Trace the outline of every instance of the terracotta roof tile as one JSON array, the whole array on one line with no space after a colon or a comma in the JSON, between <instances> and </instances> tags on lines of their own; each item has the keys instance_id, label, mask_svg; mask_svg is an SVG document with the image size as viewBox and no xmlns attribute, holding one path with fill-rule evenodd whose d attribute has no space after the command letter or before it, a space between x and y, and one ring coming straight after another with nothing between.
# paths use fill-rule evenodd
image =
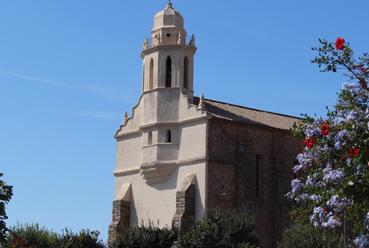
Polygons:
<instances>
[{"instance_id":1,"label":"terracotta roof tile","mask_svg":"<svg viewBox=\"0 0 369 248\"><path fill-rule=\"evenodd\" d=\"M292 127L294 123L302 119L297 117L282 114L265 111L246 107L218 101L209 99L205 99L205 109L208 113L216 118L223 119L231 121L239 122L243 122L251 124L261 125L284 130L288 130ZM200 98L194 98L194 103L198 104Z\"/></svg>"}]
</instances>

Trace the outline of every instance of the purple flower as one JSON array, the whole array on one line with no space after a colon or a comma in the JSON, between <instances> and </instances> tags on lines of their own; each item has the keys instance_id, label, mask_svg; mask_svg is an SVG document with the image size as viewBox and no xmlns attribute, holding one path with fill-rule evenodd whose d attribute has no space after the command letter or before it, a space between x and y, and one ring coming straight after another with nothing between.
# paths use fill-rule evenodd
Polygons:
<instances>
[{"instance_id":1,"label":"purple flower","mask_svg":"<svg viewBox=\"0 0 369 248\"><path fill-rule=\"evenodd\" d=\"M311 166L312 164L313 157L312 156L309 152L308 154L306 151L297 155L297 159L299 163L298 165L295 165L293 169L294 173L296 173L302 169L304 169Z\"/></svg>"},{"instance_id":2,"label":"purple flower","mask_svg":"<svg viewBox=\"0 0 369 248\"><path fill-rule=\"evenodd\" d=\"M342 130L335 136L335 149L339 150L340 149L347 144L347 141L351 140L351 137L349 133L346 129Z\"/></svg>"},{"instance_id":3,"label":"purple flower","mask_svg":"<svg viewBox=\"0 0 369 248\"><path fill-rule=\"evenodd\" d=\"M359 118L359 114L358 113L356 110L351 110L347 116L347 118L346 116L347 120L357 120Z\"/></svg>"},{"instance_id":4,"label":"purple flower","mask_svg":"<svg viewBox=\"0 0 369 248\"><path fill-rule=\"evenodd\" d=\"M302 180L296 179L295 179L291 181L292 193L296 193L300 191L302 189L303 185L304 184L300 181Z\"/></svg>"},{"instance_id":5,"label":"purple flower","mask_svg":"<svg viewBox=\"0 0 369 248\"><path fill-rule=\"evenodd\" d=\"M355 245L359 248L368 248L369 246L369 236L367 235L360 235L358 236L354 239L354 241Z\"/></svg>"},{"instance_id":6,"label":"purple flower","mask_svg":"<svg viewBox=\"0 0 369 248\"><path fill-rule=\"evenodd\" d=\"M340 170L333 170L329 164L323 171L324 174L323 181L327 183L341 183L345 175L344 171Z\"/></svg>"},{"instance_id":7,"label":"purple flower","mask_svg":"<svg viewBox=\"0 0 369 248\"><path fill-rule=\"evenodd\" d=\"M311 138L315 136L319 136L321 132L321 127L320 129L321 124L323 121L322 119L318 119L313 122L313 123L306 126L305 129L305 135L307 138Z\"/></svg>"},{"instance_id":8,"label":"purple flower","mask_svg":"<svg viewBox=\"0 0 369 248\"><path fill-rule=\"evenodd\" d=\"M321 225L321 221L325 216L324 209L321 207L314 207L312 215L310 216L310 220L316 228L320 227Z\"/></svg>"},{"instance_id":9,"label":"purple flower","mask_svg":"<svg viewBox=\"0 0 369 248\"><path fill-rule=\"evenodd\" d=\"M352 205L353 202L349 199L345 197L339 197L338 195L334 195L327 201L327 205L331 208L335 209L339 211L341 211L346 207L350 205Z\"/></svg>"},{"instance_id":10,"label":"purple flower","mask_svg":"<svg viewBox=\"0 0 369 248\"><path fill-rule=\"evenodd\" d=\"M311 201L320 202L321 200L321 196L313 194L312 195L311 194L309 198Z\"/></svg>"},{"instance_id":11,"label":"purple flower","mask_svg":"<svg viewBox=\"0 0 369 248\"><path fill-rule=\"evenodd\" d=\"M335 216L334 216L330 213L327 221L323 222L322 223L322 227L329 228L335 228L341 226L342 223L338 220L337 220Z\"/></svg>"},{"instance_id":12,"label":"purple flower","mask_svg":"<svg viewBox=\"0 0 369 248\"><path fill-rule=\"evenodd\" d=\"M316 228L322 227L325 228L335 228L341 226L342 223L341 222L331 211L329 212L321 207L316 207L313 209L313 213L310 217L310 220Z\"/></svg>"}]
</instances>

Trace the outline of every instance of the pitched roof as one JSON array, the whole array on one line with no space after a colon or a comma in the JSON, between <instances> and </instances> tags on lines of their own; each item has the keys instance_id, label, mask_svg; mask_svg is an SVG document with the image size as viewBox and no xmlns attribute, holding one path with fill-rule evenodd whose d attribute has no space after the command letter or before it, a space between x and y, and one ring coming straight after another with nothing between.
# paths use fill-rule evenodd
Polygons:
<instances>
[{"instance_id":1,"label":"pitched roof","mask_svg":"<svg viewBox=\"0 0 369 248\"><path fill-rule=\"evenodd\" d=\"M205 111L211 115L216 118L237 122L244 122L244 123L260 125L283 130L288 130L292 127L294 123L299 121L302 119L297 117L276 113L246 107L232 104L209 99L205 99ZM194 102L197 106L199 101L198 96L194 98Z\"/></svg>"}]
</instances>

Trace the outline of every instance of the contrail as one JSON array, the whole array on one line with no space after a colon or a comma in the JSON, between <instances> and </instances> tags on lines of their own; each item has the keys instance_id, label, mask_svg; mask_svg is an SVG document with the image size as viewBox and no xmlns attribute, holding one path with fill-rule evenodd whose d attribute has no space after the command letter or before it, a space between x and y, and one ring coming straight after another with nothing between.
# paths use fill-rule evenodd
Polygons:
<instances>
[{"instance_id":1,"label":"contrail","mask_svg":"<svg viewBox=\"0 0 369 248\"><path fill-rule=\"evenodd\" d=\"M93 92L107 99L121 102L130 103L134 101L132 92L127 92L117 91L107 88L99 86L80 84L70 83L59 81L42 78L35 77L9 71L0 69L0 74L1 74L32 82L42 84L54 85L54 86L80 90L85 91Z\"/></svg>"},{"instance_id":2,"label":"contrail","mask_svg":"<svg viewBox=\"0 0 369 248\"><path fill-rule=\"evenodd\" d=\"M52 85L63 87L79 89L84 90L102 92L106 92L110 90L108 89L103 87L95 86L83 85L79 84L75 84L58 81L41 78L34 77L17 73L4 70L0 70L0 74L6 75L14 77L25 80L37 82Z\"/></svg>"}]
</instances>

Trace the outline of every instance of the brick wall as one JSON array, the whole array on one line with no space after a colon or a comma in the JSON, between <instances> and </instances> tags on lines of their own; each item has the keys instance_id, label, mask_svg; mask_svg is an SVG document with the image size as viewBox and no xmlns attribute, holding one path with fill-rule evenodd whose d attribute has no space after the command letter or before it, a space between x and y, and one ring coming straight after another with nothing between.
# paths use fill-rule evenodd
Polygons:
<instances>
[{"instance_id":1,"label":"brick wall","mask_svg":"<svg viewBox=\"0 0 369 248\"><path fill-rule=\"evenodd\" d=\"M256 217L258 232L262 242L262 247L276 247L276 243L288 223L288 203L284 196L290 190L291 169L297 154L302 147L301 141L295 138L287 131L276 130L271 128L232 122L212 118L209 122L209 136L208 147L209 151L208 172L208 209L217 207L241 209L253 213ZM257 167L260 168L257 174ZM259 180L256 180L258 174Z\"/></svg>"}]
</instances>

